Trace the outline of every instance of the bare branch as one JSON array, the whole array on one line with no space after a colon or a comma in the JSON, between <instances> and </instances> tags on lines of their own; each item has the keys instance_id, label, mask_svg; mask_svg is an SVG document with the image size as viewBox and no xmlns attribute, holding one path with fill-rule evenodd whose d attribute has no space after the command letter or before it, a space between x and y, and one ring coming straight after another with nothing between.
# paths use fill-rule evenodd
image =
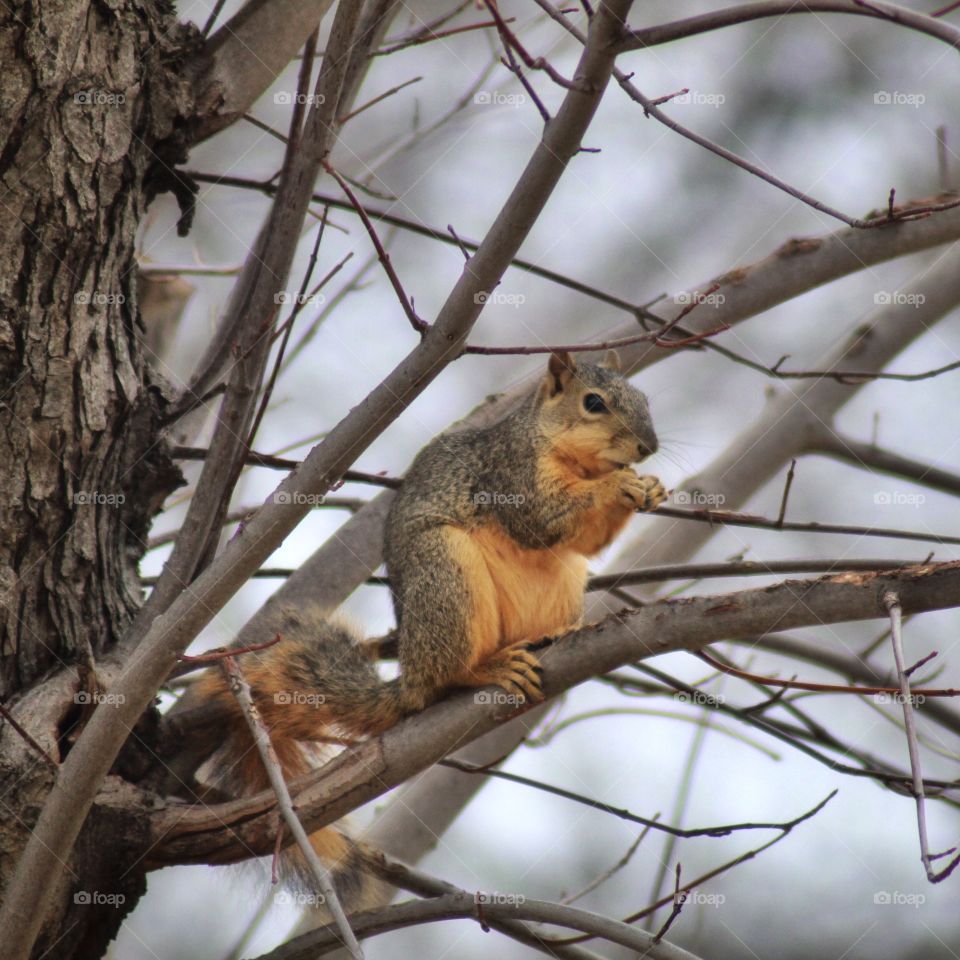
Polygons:
<instances>
[{"instance_id":1,"label":"bare branch","mask_svg":"<svg viewBox=\"0 0 960 960\"><path fill-rule=\"evenodd\" d=\"M872 0L868 3L860 0L808 0L802 3L791 0L761 0L692 17L682 20L630 32L622 47L624 51L642 49L730 26L764 18L781 18L787 14L810 13L838 13L865 16L893 23L926 34L960 50L960 32L950 24L939 21L930 16L892 4Z\"/></svg>"},{"instance_id":2,"label":"bare branch","mask_svg":"<svg viewBox=\"0 0 960 960\"><path fill-rule=\"evenodd\" d=\"M399 301L413 329L422 337L428 331L428 324L418 317L398 277L390 259L362 206L344 179L332 166L328 161L324 161L324 168L338 183L362 221Z\"/></svg>"},{"instance_id":3,"label":"bare branch","mask_svg":"<svg viewBox=\"0 0 960 960\"><path fill-rule=\"evenodd\" d=\"M332 0L250 0L208 40L201 55L204 66L196 81L197 98L208 105L208 115L193 132L193 142L200 142L239 120L275 80L318 26L332 5Z\"/></svg>"},{"instance_id":4,"label":"bare branch","mask_svg":"<svg viewBox=\"0 0 960 960\"><path fill-rule=\"evenodd\" d=\"M375 911L355 915L352 920L359 936L368 937L415 925L454 919L471 919L485 926L486 921L510 921L527 920L568 927L632 949L650 960L699 960L694 955L668 943L656 943L652 935L623 923L579 908L526 898L517 903L504 903L502 898L481 891L475 894L449 894L426 900L410 901ZM324 955L338 945L330 928L322 928L305 934L261 960L307 960Z\"/></svg>"},{"instance_id":5,"label":"bare branch","mask_svg":"<svg viewBox=\"0 0 960 960\"><path fill-rule=\"evenodd\" d=\"M340 903L329 873L320 860L296 814L281 768L267 729L257 708L249 685L245 679L238 663L233 656L229 655L222 659L222 667L231 690L239 704L263 763L282 815L325 898L325 904L334 919L334 923L342 938L342 942L356 960L362 960L363 954Z\"/></svg>"},{"instance_id":6,"label":"bare branch","mask_svg":"<svg viewBox=\"0 0 960 960\"><path fill-rule=\"evenodd\" d=\"M697 656L705 662L724 673L768 686L817 692L863 695L894 694L899 692L900 687L878 686L855 686L818 683L794 680L786 680L760 675L729 666L712 657L704 651L700 651ZM953 697L960 696L960 690L948 688L926 688L914 690L914 695L929 697Z\"/></svg>"},{"instance_id":7,"label":"bare branch","mask_svg":"<svg viewBox=\"0 0 960 960\"><path fill-rule=\"evenodd\" d=\"M821 453L855 466L893 475L933 489L952 494L960 494L960 476L950 473L930 464L924 463L872 444L859 441L831 430L815 435L807 449L814 453Z\"/></svg>"},{"instance_id":8,"label":"bare branch","mask_svg":"<svg viewBox=\"0 0 960 960\"><path fill-rule=\"evenodd\" d=\"M701 509L683 509L668 507L659 507L655 514L679 520L693 520L712 524L800 532L811 532L887 538L960 545L960 537L876 527L862 527L854 525L827 524L816 522L789 522L723 510Z\"/></svg>"},{"instance_id":9,"label":"bare branch","mask_svg":"<svg viewBox=\"0 0 960 960\"><path fill-rule=\"evenodd\" d=\"M881 574L844 575L807 582L795 582L723 596L660 600L571 634L540 652L545 668L544 688L549 698L586 679L634 661L678 649L698 650L714 641L809 625L880 617L878 598L886 590L898 590L905 612L940 609L956 605L960 596L960 562L918 566L893 577ZM313 830L335 820L447 755L451 750L482 735L518 712L517 708L497 703L479 704L470 693L455 695L404 721L381 736L362 743L295 783L297 806L307 828ZM159 813L153 825L158 844L149 855L153 865L189 862L224 863L269 850L273 842L268 793L214 807L180 808Z\"/></svg>"},{"instance_id":10,"label":"bare branch","mask_svg":"<svg viewBox=\"0 0 960 960\"><path fill-rule=\"evenodd\" d=\"M891 630L890 637L900 688L901 700L913 782L913 789L916 805L921 858L929 882L935 884L947 878L960 863L960 854L938 873L931 862L955 852L956 847L935 855L931 855L928 840L925 807L924 784L921 768L919 748L913 710L913 696L917 695L918 691L912 692L905 666L901 634L902 608L898 594L892 590L883 593L881 600L890 617Z\"/></svg>"}]
</instances>

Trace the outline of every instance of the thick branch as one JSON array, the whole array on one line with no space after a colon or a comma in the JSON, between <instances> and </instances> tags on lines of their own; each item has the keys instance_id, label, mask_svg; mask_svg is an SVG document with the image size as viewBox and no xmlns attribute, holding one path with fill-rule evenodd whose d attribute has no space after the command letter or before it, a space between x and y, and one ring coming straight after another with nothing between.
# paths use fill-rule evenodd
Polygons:
<instances>
[{"instance_id":1,"label":"thick branch","mask_svg":"<svg viewBox=\"0 0 960 960\"><path fill-rule=\"evenodd\" d=\"M426 900L410 901L354 917L352 921L359 935L368 937L415 925L453 919L471 919L483 925L485 919L504 921L528 920L567 927L629 948L650 960L698 960L697 956L666 942L657 942L652 935L622 922L579 908L538 900L519 898L519 902L481 892L477 894L451 894ZM265 956L260 960L307 960L324 955L339 945L335 933L327 927L304 935Z\"/></svg>"},{"instance_id":2,"label":"thick branch","mask_svg":"<svg viewBox=\"0 0 960 960\"><path fill-rule=\"evenodd\" d=\"M660 600L629 613L612 616L601 623L566 636L543 652L545 691L550 698L591 677L641 659L680 649L696 650L716 641L805 626L885 617L880 598L888 591L898 591L905 613L952 607L960 603L960 562L913 567L898 574L848 574L717 596ZM500 703L478 704L470 693L453 696L336 758L331 764L291 785L302 820L309 831L331 823L517 714ZM157 845L150 854L152 867L178 863L228 863L271 850L275 838L272 793L266 793L214 807L171 807L157 814L153 827Z\"/></svg>"},{"instance_id":3,"label":"thick branch","mask_svg":"<svg viewBox=\"0 0 960 960\"><path fill-rule=\"evenodd\" d=\"M332 0L250 0L212 36L198 57L204 66L195 83L198 102L208 107L192 134L193 143L201 142L240 119L269 87L319 26L332 4Z\"/></svg>"},{"instance_id":4,"label":"thick branch","mask_svg":"<svg viewBox=\"0 0 960 960\"><path fill-rule=\"evenodd\" d=\"M911 482L950 494L960 494L960 476L869 443L859 441L831 430L824 430L813 437L807 449L811 452L823 454L858 467L903 478Z\"/></svg>"}]
</instances>

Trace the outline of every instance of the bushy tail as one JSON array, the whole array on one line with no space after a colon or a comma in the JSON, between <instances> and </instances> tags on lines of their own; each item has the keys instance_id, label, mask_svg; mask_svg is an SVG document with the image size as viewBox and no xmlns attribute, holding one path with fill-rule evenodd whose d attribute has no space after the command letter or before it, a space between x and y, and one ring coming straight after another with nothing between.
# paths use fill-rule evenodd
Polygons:
<instances>
[{"instance_id":1,"label":"bushy tail","mask_svg":"<svg viewBox=\"0 0 960 960\"><path fill-rule=\"evenodd\" d=\"M304 610L286 610L283 616L280 641L265 650L244 654L237 659L270 735L285 778L290 780L315 768L331 751L330 745L351 737L376 734L392 726L404 713L398 681L382 682L370 657L370 651L348 627ZM224 717L223 734L208 778L214 786L236 797L258 792L270 786L267 774L246 723L219 667L206 672L189 694L191 702L217 702L219 715ZM374 856L335 824L311 834L311 843L328 869L344 909L350 912L376 904L382 894L381 884L364 865ZM301 851L292 846L280 859L284 878L303 898L303 904L323 905L313 874Z\"/></svg>"}]
</instances>

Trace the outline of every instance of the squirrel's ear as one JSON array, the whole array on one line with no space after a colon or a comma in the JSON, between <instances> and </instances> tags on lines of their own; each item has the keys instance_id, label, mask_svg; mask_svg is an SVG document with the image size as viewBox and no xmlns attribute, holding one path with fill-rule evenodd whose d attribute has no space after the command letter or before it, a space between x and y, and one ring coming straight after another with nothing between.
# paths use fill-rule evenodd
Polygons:
<instances>
[{"instance_id":1,"label":"squirrel's ear","mask_svg":"<svg viewBox=\"0 0 960 960\"><path fill-rule=\"evenodd\" d=\"M620 357L616 350L610 348L607 352L603 360L600 365L602 367L619 373L622 369Z\"/></svg>"},{"instance_id":2,"label":"squirrel's ear","mask_svg":"<svg viewBox=\"0 0 960 960\"><path fill-rule=\"evenodd\" d=\"M551 397L563 391L572 378L576 370L576 363L568 351L558 351L551 353L548 365L548 370L544 385L547 397Z\"/></svg>"}]
</instances>

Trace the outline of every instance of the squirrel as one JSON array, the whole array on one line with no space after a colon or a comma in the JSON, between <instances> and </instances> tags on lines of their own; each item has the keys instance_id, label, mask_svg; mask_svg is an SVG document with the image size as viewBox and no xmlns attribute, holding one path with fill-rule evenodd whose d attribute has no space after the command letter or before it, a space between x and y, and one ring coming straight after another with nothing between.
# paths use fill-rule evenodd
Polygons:
<instances>
[{"instance_id":1,"label":"squirrel","mask_svg":"<svg viewBox=\"0 0 960 960\"><path fill-rule=\"evenodd\" d=\"M617 354L611 350L602 363L577 362L566 352L552 353L539 388L521 405L492 426L443 433L422 449L410 467L387 517L385 558L396 615L399 676L384 682L375 668L376 644L364 643L351 628L311 610L285 610L279 644L243 655L241 663L287 779L314 768L308 746L340 736L378 735L408 714L421 710L452 688L497 685L521 703L543 700L540 664L530 646L580 625L589 558L609 544L634 512L655 509L668 495L656 477L639 475L629 466L656 452L658 444L645 396L621 375ZM247 794L265 789L269 783L242 716L220 670L208 670L187 694L193 704L215 701L226 725L214 737L219 750L211 779L230 794ZM369 850L333 825L310 837L347 910L363 908L377 895ZM296 877L310 881L302 855L295 851L284 856Z\"/></svg>"}]
</instances>

